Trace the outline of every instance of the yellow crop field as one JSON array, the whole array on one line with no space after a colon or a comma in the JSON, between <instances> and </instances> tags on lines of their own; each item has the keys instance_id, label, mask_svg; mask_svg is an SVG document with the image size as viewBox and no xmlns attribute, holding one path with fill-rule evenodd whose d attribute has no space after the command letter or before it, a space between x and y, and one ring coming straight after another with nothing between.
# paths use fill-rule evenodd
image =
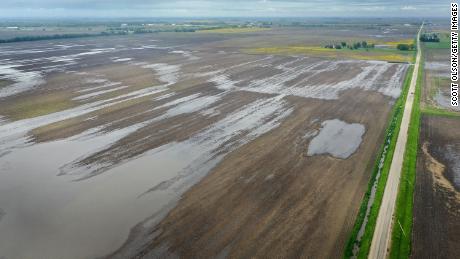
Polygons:
<instances>
[{"instance_id":1,"label":"yellow crop field","mask_svg":"<svg viewBox=\"0 0 460 259\"><path fill-rule=\"evenodd\" d=\"M383 44L392 46L396 47L399 44L412 44L414 43L414 39L405 39L398 41L384 42Z\"/></svg>"},{"instance_id":2,"label":"yellow crop field","mask_svg":"<svg viewBox=\"0 0 460 259\"><path fill-rule=\"evenodd\" d=\"M285 55L303 55L317 57L352 59L367 60L377 60L393 62L410 62L412 52L403 52L395 50L386 50L372 49L366 50L332 49L316 46L279 46L275 47L269 47L245 49L244 52L251 54L262 54Z\"/></svg>"}]
</instances>

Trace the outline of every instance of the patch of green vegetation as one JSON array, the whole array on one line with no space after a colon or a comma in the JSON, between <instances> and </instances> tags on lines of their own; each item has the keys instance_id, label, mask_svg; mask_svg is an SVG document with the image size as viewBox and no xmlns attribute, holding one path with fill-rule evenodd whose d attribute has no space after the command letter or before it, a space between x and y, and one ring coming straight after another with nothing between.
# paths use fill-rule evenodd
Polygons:
<instances>
[{"instance_id":1,"label":"patch of green vegetation","mask_svg":"<svg viewBox=\"0 0 460 259\"><path fill-rule=\"evenodd\" d=\"M344 41L343 41L339 43L335 43L327 44L324 46L325 48L334 49L339 49L346 48L350 49L350 50L363 48L364 49L374 48L375 46L375 44L369 43L366 41L360 41L352 43L348 43Z\"/></svg>"},{"instance_id":2,"label":"patch of green vegetation","mask_svg":"<svg viewBox=\"0 0 460 259\"><path fill-rule=\"evenodd\" d=\"M335 59L340 58L347 59L370 60L379 60L393 62L410 62L415 51L401 51L394 49L366 48L368 49L351 49L345 48L337 49L327 48L316 46L304 46L282 46L258 48L254 48L243 50L245 52L251 54L261 54L294 55L305 55L315 57L331 58Z\"/></svg>"},{"instance_id":3,"label":"patch of green vegetation","mask_svg":"<svg viewBox=\"0 0 460 259\"><path fill-rule=\"evenodd\" d=\"M410 82L412 77L413 65L408 70L404 81L402 94L397 100L394 106L393 106L388 126L386 130L385 141L381 146L373 170L371 178L368 184L368 187L362 202L353 230L345 248L344 258L351 258L353 255L353 248L357 241L358 233L365 219L365 215L370 197L372 188L376 180L380 165L381 160L384 160L381 169L374 200L370 212L364 233L359 244L359 253L357 254L357 258L364 259L368 256L376 223L377 218L384 192L385 187L399 132L406 99L408 93ZM387 150L386 153L384 152L385 146L387 146Z\"/></svg>"},{"instance_id":4,"label":"patch of green vegetation","mask_svg":"<svg viewBox=\"0 0 460 259\"><path fill-rule=\"evenodd\" d=\"M43 96L45 97L29 98L16 102L13 104L6 106L3 110L3 114L12 119L17 120L35 117L45 115L56 112L73 107L74 103L67 98L62 98L59 96Z\"/></svg>"},{"instance_id":5,"label":"patch of green vegetation","mask_svg":"<svg viewBox=\"0 0 460 259\"><path fill-rule=\"evenodd\" d=\"M380 44L387 45L393 48L395 48L398 46L396 45L403 44L415 44L415 41L412 39L402 39L398 41L393 41L378 43Z\"/></svg>"},{"instance_id":6,"label":"patch of green vegetation","mask_svg":"<svg viewBox=\"0 0 460 259\"><path fill-rule=\"evenodd\" d=\"M421 111L420 106L421 87L423 75L424 65L423 57L422 57L414 95L414 99L408 132L406 148L404 156L404 160L402 168L398 194L396 204L393 227L391 241L390 258L394 259L405 258L409 258L411 249L411 242L413 219L413 196L415 183L416 167L420 126Z\"/></svg>"},{"instance_id":7,"label":"patch of green vegetation","mask_svg":"<svg viewBox=\"0 0 460 259\"><path fill-rule=\"evenodd\" d=\"M448 117L460 117L460 113L443 109L435 107L429 106L431 107L425 107L421 108L421 113L429 115L443 116Z\"/></svg>"},{"instance_id":8,"label":"patch of green vegetation","mask_svg":"<svg viewBox=\"0 0 460 259\"><path fill-rule=\"evenodd\" d=\"M1 80L0 78L0 88L1 88L5 87L11 84L13 82L6 80Z\"/></svg>"},{"instance_id":9,"label":"patch of green vegetation","mask_svg":"<svg viewBox=\"0 0 460 259\"><path fill-rule=\"evenodd\" d=\"M111 27L104 31L97 33L67 33L63 34L41 35L35 35L21 36L5 39L0 39L0 44L5 43L32 41L52 40L59 39L64 39L85 38L90 37L113 36L117 36L135 34L157 33L164 32L194 32L201 29L200 28L194 27L175 26L168 28L149 28L141 27L125 28Z\"/></svg>"},{"instance_id":10,"label":"patch of green vegetation","mask_svg":"<svg viewBox=\"0 0 460 259\"><path fill-rule=\"evenodd\" d=\"M435 33L423 33L420 37L420 41L425 42L440 42L439 35Z\"/></svg>"},{"instance_id":11,"label":"patch of green vegetation","mask_svg":"<svg viewBox=\"0 0 460 259\"><path fill-rule=\"evenodd\" d=\"M21 36L8 39L0 39L0 43L10 43L14 42L33 41L60 39L80 38L87 37L99 36L103 36L106 35L101 33L99 34L91 34L83 33L85 34L79 33L81 34L61 34L47 35L43 35L37 36L39 35L31 36Z\"/></svg>"},{"instance_id":12,"label":"patch of green vegetation","mask_svg":"<svg viewBox=\"0 0 460 259\"><path fill-rule=\"evenodd\" d=\"M439 37L439 42L424 42L424 46L429 49L449 49L450 47L450 38L449 34L444 32L445 33L441 33L437 34Z\"/></svg>"},{"instance_id":13,"label":"patch of green vegetation","mask_svg":"<svg viewBox=\"0 0 460 259\"><path fill-rule=\"evenodd\" d=\"M408 44L400 43L402 44L399 44L395 47L399 50L404 51L414 50L415 49L415 45L413 44Z\"/></svg>"}]
</instances>

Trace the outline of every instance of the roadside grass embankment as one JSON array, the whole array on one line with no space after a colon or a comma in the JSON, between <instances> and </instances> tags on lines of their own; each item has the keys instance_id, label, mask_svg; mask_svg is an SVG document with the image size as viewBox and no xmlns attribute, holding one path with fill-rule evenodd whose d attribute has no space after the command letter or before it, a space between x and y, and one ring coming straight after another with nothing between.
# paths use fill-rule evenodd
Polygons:
<instances>
[{"instance_id":1,"label":"roadside grass embankment","mask_svg":"<svg viewBox=\"0 0 460 259\"><path fill-rule=\"evenodd\" d=\"M292 46L282 46L251 48L243 50L245 52L249 54L287 55L302 55L316 57L338 59L336 58L366 60L376 60L392 62L410 62L413 54L416 51L402 51L395 49L388 49L374 48L350 50L345 48L341 49L333 49L316 46L310 46L294 45Z\"/></svg>"},{"instance_id":2,"label":"roadside grass embankment","mask_svg":"<svg viewBox=\"0 0 460 259\"><path fill-rule=\"evenodd\" d=\"M428 107L422 107L420 110L421 113L424 114L437 116L454 117L460 117L460 113L458 112L451 111L440 108L430 106Z\"/></svg>"},{"instance_id":3,"label":"roadside grass embankment","mask_svg":"<svg viewBox=\"0 0 460 259\"><path fill-rule=\"evenodd\" d=\"M423 77L424 65L424 58L422 53L414 97L414 99L411 116L405 153L404 154L404 160L402 168L398 194L396 204L393 226L391 241L390 258L398 259L401 258L409 258L411 249L411 242L413 219L413 196L415 183L416 165L420 127L421 111L420 105L421 93L421 86Z\"/></svg>"},{"instance_id":4,"label":"roadside grass embankment","mask_svg":"<svg viewBox=\"0 0 460 259\"><path fill-rule=\"evenodd\" d=\"M393 156L399 132L407 96L412 76L413 68L412 64L408 70L403 85L403 90L401 95L397 100L391 112L389 123L387 128L384 142L380 148L372 173L367 190L364 196L356 221L348 241L345 248L344 258L349 258L353 257L365 259L368 256L377 219L385 187ZM375 186L375 193L369 212L368 208L374 184ZM365 222L364 231L359 239L359 232ZM365 223L366 217L367 213L367 223ZM355 251L357 246L359 250ZM416 60L414 55L413 60Z\"/></svg>"}]
</instances>

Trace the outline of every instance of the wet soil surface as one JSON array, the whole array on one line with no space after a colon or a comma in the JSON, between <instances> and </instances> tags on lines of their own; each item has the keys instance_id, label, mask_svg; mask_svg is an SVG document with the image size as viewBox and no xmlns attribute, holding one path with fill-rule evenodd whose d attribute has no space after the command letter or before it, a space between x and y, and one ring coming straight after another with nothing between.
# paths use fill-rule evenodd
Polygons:
<instances>
[{"instance_id":1,"label":"wet soil surface","mask_svg":"<svg viewBox=\"0 0 460 259\"><path fill-rule=\"evenodd\" d=\"M10 44L0 46L0 180L0 258L91 258L109 255L113 257L159 257L206 258L224 256L232 258L267 257L295 258L305 256L316 258L340 257L359 208L392 104L399 94L407 65L373 61L339 60L289 56L249 55L239 52L238 40L253 41L268 35L247 35L239 37L188 34L175 37L171 33L131 37L94 38ZM224 52L219 46L227 45Z\"/></svg>"},{"instance_id":2,"label":"wet soil surface","mask_svg":"<svg viewBox=\"0 0 460 259\"><path fill-rule=\"evenodd\" d=\"M414 203L414 226L412 235L413 243L412 258L459 258L460 254L460 188L458 179L460 174L459 160L460 154L460 135L457 129L460 125L460 120L453 118L423 116L420 138L420 148L417 163L417 170Z\"/></svg>"}]
</instances>

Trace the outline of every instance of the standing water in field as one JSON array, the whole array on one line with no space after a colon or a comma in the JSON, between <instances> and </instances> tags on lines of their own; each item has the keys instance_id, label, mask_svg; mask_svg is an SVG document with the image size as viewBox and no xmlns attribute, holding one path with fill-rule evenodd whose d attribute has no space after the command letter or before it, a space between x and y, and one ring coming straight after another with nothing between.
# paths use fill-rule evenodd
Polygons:
<instances>
[{"instance_id":1,"label":"standing water in field","mask_svg":"<svg viewBox=\"0 0 460 259\"><path fill-rule=\"evenodd\" d=\"M312 139L309 145L307 155L310 156L316 155L329 154L334 157L337 158L345 159L352 155L358 148L362 141L362 137L365 132L365 128L363 125L355 123L349 124L337 119L332 120L323 121L319 134Z\"/></svg>"}]
</instances>

